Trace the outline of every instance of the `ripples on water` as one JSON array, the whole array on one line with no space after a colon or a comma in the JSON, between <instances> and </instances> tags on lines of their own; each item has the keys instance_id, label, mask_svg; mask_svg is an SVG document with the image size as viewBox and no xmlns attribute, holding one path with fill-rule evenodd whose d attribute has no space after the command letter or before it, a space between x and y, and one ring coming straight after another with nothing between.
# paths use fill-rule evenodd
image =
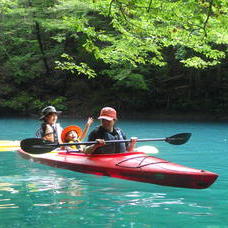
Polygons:
<instances>
[{"instance_id":1,"label":"ripples on water","mask_svg":"<svg viewBox=\"0 0 228 228\"><path fill-rule=\"evenodd\" d=\"M189 130L193 133L192 142L180 147L171 146L164 143L156 144L160 152L157 156L192 167L209 169L220 174L218 181L210 188L203 190L184 189L158 186L149 184L77 173L66 170L56 169L24 160L14 152L0 152L0 212L1 220L0 227L108 227L182 227L228 227L227 210L227 165L223 165L225 155L223 145L227 146L226 141L218 136L216 140L214 132L217 128L213 124L206 126L210 130L205 133L203 125L185 124L182 130L180 124L166 123L167 127L161 122L160 128L158 123L147 123L137 131L138 136L148 138L149 131L153 128L152 137L162 137ZM134 135L133 125L140 123L125 122L122 127ZM14 134L13 139L31 137L31 132L23 132L24 136ZM228 127L219 125L219 136L224 135ZM11 139L1 136L2 139ZM18 119L19 129L21 123ZM210 144L209 138L214 142ZM201 127L201 133L197 130Z\"/></svg>"}]
</instances>

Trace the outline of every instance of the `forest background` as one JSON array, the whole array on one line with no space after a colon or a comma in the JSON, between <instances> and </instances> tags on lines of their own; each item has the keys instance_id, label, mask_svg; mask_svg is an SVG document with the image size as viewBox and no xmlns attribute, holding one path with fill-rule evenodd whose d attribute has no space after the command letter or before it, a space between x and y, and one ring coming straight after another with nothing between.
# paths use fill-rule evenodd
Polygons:
<instances>
[{"instance_id":1,"label":"forest background","mask_svg":"<svg viewBox=\"0 0 228 228\"><path fill-rule=\"evenodd\" d=\"M47 105L54 105L57 109L64 110L65 114L77 117L83 117L97 114L101 107L108 105L116 108L123 117L145 117L158 118L162 116L200 118L226 119L228 112L228 64L227 60L228 46L228 0L222 0L54 0L0 0L0 81L1 85L0 94L0 114L36 114Z\"/></svg>"}]
</instances>

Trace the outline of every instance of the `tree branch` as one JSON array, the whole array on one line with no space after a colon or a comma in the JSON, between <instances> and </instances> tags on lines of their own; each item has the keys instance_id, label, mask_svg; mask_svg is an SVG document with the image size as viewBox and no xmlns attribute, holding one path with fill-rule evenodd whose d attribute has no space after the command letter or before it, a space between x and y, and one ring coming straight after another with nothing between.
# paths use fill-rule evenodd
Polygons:
<instances>
[{"instance_id":1,"label":"tree branch","mask_svg":"<svg viewBox=\"0 0 228 228\"><path fill-rule=\"evenodd\" d=\"M110 16L111 12L112 5L115 0L111 0L110 5L109 3L109 7L108 18Z\"/></svg>"},{"instance_id":2,"label":"tree branch","mask_svg":"<svg viewBox=\"0 0 228 228\"><path fill-rule=\"evenodd\" d=\"M210 0L210 3L208 9L207 17L204 23L203 28L205 36L207 37L207 33L206 28L208 22L212 12L213 0Z\"/></svg>"},{"instance_id":3,"label":"tree branch","mask_svg":"<svg viewBox=\"0 0 228 228\"><path fill-rule=\"evenodd\" d=\"M153 0L150 0L150 1L147 12L149 13L150 9L151 9L152 1Z\"/></svg>"}]
</instances>

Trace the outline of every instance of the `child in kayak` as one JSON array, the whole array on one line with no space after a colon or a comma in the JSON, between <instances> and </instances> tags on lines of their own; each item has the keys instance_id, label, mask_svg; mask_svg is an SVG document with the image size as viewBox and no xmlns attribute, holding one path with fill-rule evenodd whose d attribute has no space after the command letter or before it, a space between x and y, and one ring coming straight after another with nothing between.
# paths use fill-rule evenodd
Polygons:
<instances>
[{"instance_id":1,"label":"child in kayak","mask_svg":"<svg viewBox=\"0 0 228 228\"><path fill-rule=\"evenodd\" d=\"M76 126L69 126L65 128L62 132L61 137L63 143L70 143L79 142L83 140L86 136L89 129L93 122L93 118L88 118L87 122L83 131L82 131L80 127ZM64 149L69 150L78 150L82 152L83 150L83 148L81 146L77 145L71 145L73 146L68 146L64 147Z\"/></svg>"}]
</instances>

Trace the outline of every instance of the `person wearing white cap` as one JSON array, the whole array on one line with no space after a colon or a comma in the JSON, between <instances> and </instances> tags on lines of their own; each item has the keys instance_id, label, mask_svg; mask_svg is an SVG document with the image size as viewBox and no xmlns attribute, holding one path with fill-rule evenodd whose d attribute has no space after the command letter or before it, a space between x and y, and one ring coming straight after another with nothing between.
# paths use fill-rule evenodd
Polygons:
<instances>
[{"instance_id":1,"label":"person wearing white cap","mask_svg":"<svg viewBox=\"0 0 228 228\"><path fill-rule=\"evenodd\" d=\"M112 140L121 140L126 139L126 135L124 133L120 128L115 128L115 124L117 120L117 114L115 109L110 107L105 107L101 109L100 114L98 118L99 119L101 120L101 125L92 131L89 135L88 140L93 141L95 140L99 143L88 147L84 152L89 154L92 153L100 154L109 153L120 153L133 150L134 144L136 143L137 139L138 138L131 138L131 142L129 146L127 143L117 143L109 144L105 145L105 141Z\"/></svg>"},{"instance_id":2,"label":"person wearing white cap","mask_svg":"<svg viewBox=\"0 0 228 228\"><path fill-rule=\"evenodd\" d=\"M41 127L37 130L36 135L38 138L42 138L42 139L57 143L61 143L62 142L61 139L62 128L58 122L57 124L58 116L58 115L62 113L62 111L58 111L52 106L47 106L41 111L41 115L40 120L44 122L41 123Z\"/></svg>"}]
</instances>

